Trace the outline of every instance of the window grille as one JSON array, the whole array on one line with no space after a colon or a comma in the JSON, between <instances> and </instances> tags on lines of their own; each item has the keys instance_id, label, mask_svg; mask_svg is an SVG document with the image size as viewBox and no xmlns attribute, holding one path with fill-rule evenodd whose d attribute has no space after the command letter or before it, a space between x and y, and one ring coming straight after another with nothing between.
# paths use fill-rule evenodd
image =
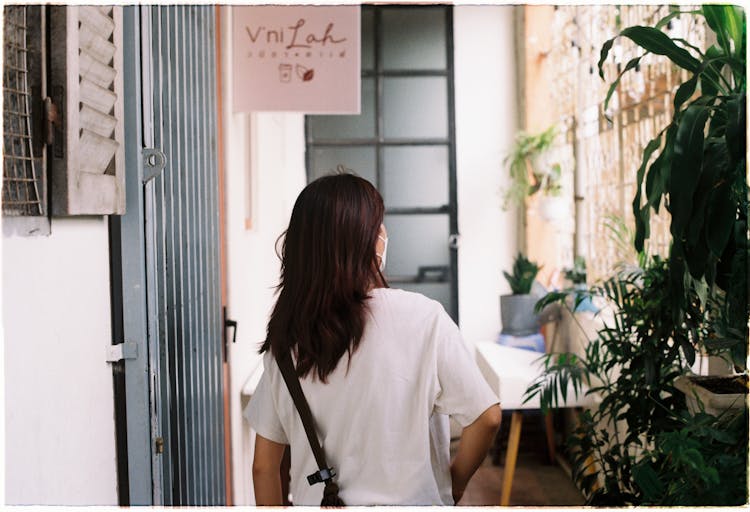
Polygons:
<instances>
[{"instance_id":1,"label":"window grille","mask_svg":"<svg viewBox=\"0 0 750 512\"><path fill-rule=\"evenodd\" d=\"M2 197L3 215L44 216L47 210L43 151L38 126L42 79L41 66L42 62L41 47L41 6L6 6L4 10L3 109L3 190Z\"/></svg>"}]
</instances>

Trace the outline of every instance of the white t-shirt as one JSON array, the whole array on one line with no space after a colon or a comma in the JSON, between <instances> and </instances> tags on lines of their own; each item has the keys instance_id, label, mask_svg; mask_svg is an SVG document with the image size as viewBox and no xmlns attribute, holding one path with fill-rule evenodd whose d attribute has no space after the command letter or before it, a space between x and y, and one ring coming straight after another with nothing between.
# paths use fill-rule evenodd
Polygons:
<instances>
[{"instance_id":1,"label":"white t-shirt","mask_svg":"<svg viewBox=\"0 0 750 512\"><path fill-rule=\"evenodd\" d=\"M336 470L341 499L348 505L396 504L401 505L452 505L449 444L450 438L448 414L464 428L499 400L482 376L457 327L438 302L418 294L401 290L379 288L370 292L367 321L359 347L352 355L348 371L346 354L324 384L310 374L301 380L301 386L312 411L319 439L329 465ZM274 359L267 352L264 357L264 371L255 393L243 414L258 434L275 442L291 445L291 492L295 505L320 505L324 484L309 485L306 477L318 470L301 421Z\"/></svg>"}]
</instances>

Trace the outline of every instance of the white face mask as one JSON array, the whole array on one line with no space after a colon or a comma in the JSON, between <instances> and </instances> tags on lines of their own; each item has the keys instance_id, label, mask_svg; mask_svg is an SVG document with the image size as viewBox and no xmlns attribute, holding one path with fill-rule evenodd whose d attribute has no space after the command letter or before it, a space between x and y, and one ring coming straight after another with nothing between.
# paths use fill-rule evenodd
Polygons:
<instances>
[{"instance_id":1,"label":"white face mask","mask_svg":"<svg viewBox=\"0 0 750 512\"><path fill-rule=\"evenodd\" d=\"M383 251L382 255L376 255L380 257L381 261L380 262L379 269L382 273L384 270L386 265L386 261L388 242L388 238L385 238L379 235L378 238L382 240L383 240L384 244Z\"/></svg>"}]
</instances>

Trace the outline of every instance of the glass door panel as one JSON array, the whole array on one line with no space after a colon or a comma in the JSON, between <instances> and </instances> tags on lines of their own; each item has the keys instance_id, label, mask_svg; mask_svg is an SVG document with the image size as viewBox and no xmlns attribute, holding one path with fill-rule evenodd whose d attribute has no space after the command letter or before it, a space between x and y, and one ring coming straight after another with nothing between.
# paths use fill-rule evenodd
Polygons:
<instances>
[{"instance_id":1,"label":"glass door panel","mask_svg":"<svg viewBox=\"0 0 750 512\"><path fill-rule=\"evenodd\" d=\"M386 208L385 224L389 234L388 258L385 273L391 287L418 292L441 302L453 319L458 321L457 290L457 251L448 242L457 230L455 176L455 140L452 103L453 66L451 53L452 11L450 6L384 6L362 5L362 114L357 116L345 115L307 116L306 126L308 179L313 180L343 165L374 184L382 194Z\"/></svg>"},{"instance_id":2,"label":"glass door panel","mask_svg":"<svg viewBox=\"0 0 750 512\"><path fill-rule=\"evenodd\" d=\"M377 186L376 167L376 149L372 146L319 146L312 149L309 173L310 180L329 174L337 169L341 165Z\"/></svg>"},{"instance_id":3,"label":"glass door panel","mask_svg":"<svg viewBox=\"0 0 750 512\"><path fill-rule=\"evenodd\" d=\"M375 67L375 55L374 32L374 11L369 9L362 9L361 14L361 65L362 71L373 71Z\"/></svg>"},{"instance_id":4,"label":"glass door panel","mask_svg":"<svg viewBox=\"0 0 750 512\"><path fill-rule=\"evenodd\" d=\"M448 135L447 84L445 77L392 77L383 79L384 137L388 139L416 138L421 139L446 139Z\"/></svg>"},{"instance_id":5,"label":"glass door panel","mask_svg":"<svg viewBox=\"0 0 750 512\"><path fill-rule=\"evenodd\" d=\"M374 78L362 78L361 83L361 113L357 115L313 115L307 117L316 138L325 139L338 139L342 138L353 139L372 139L376 136L375 111L375 96L376 88Z\"/></svg>"},{"instance_id":6,"label":"glass door panel","mask_svg":"<svg viewBox=\"0 0 750 512\"><path fill-rule=\"evenodd\" d=\"M447 209L450 201L449 194L449 154L447 146L401 146L397 147L385 147L383 151L383 172L381 186L386 208L442 208Z\"/></svg>"},{"instance_id":7,"label":"glass door panel","mask_svg":"<svg viewBox=\"0 0 750 512\"><path fill-rule=\"evenodd\" d=\"M383 70L446 70L446 48L445 11L420 8L403 8L391 9L385 8L382 12L383 37L381 43Z\"/></svg>"},{"instance_id":8,"label":"glass door panel","mask_svg":"<svg viewBox=\"0 0 750 512\"><path fill-rule=\"evenodd\" d=\"M390 279L396 281L403 281L450 280L450 258L448 242L450 233L449 226L449 219L447 214L386 214L384 222L388 232L389 243L386 270L386 276Z\"/></svg>"}]
</instances>

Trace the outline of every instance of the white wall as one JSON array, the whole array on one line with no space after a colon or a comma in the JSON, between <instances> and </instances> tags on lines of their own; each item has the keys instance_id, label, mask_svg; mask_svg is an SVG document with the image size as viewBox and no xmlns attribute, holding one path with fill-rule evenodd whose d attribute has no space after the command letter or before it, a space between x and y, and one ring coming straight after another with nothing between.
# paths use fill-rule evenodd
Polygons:
<instances>
[{"instance_id":1,"label":"white wall","mask_svg":"<svg viewBox=\"0 0 750 512\"><path fill-rule=\"evenodd\" d=\"M233 114L231 94L231 19L227 7L222 9L225 158L226 190L228 298L228 315L238 321L237 343L230 347L233 480L235 505L254 504L247 444L253 440L245 435L240 400L242 386L260 360L257 350L264 339L267 319L274 302L275 287L278 283L280 263L274 249L277 238L286 229L294 202L306 183L304 153L304 117L300 114ZM246 229L245 218L249 212L252 226Z\"/></svg>"},{"instance_id":2,"label":"white wall","mask_svg":"<svg viewBox=\"0 0 750 512\"><path fill-rule=\"evenodd\" d=\"M459 324L464 337L472 341L495 339L500 329L498 296L510 291L501 271L510 269L517 246L517 217L515 212L502 212L502 191L508 182L503 160L509 151L517 128L517 107L513 15L513 6L455 6L454 11L455 101L456 122L458 218L461 241L458 258L459 306Z\"/></svg>"},{"instance_id":3,"label":"white wall","mask_svg":"<svg viewBox=\"0 0 750 512\"><path fill-rule=\"evenodd\" d=\"M117 505L116 455L112 369L105 361L106 348L111 342L108 235L106 218L53 219L50 236L22 237L4 237L2 252L2 301L3 307L5 394L5 488L7 504Z\"/></svg>"}]
</instances>

